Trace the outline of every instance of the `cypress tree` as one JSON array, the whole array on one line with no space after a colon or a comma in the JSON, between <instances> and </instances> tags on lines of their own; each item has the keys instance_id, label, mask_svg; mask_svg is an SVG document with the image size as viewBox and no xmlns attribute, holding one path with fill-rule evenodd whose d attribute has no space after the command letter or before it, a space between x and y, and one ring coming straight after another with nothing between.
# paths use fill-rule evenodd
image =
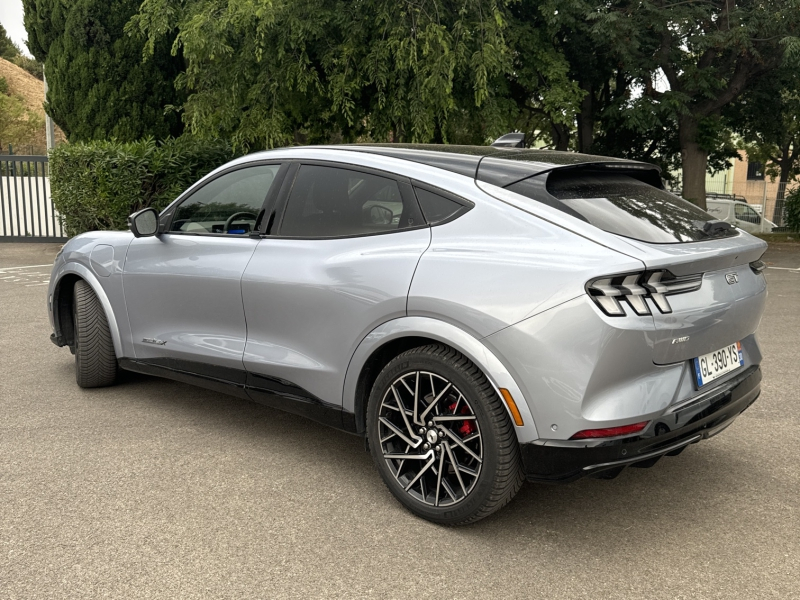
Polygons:
<instances>
[{"instance_id":1,"label":"cypress tree","mask_svg":"<svg viewBox=\"0 0 800 600\"><path fill-rule=\"evenodd\" d=\"M162 39L143 63L144 37L124 33L124 26L139 7L139 0L77 0L67 3L57 0L23 0L29 48L37 60L44 63L49 87L46 109L71 142L113 138L125 142L148 136L159 138L180 135L183 126L177 113L164 111L169 105L181 106L183 99L173 84L182 67L182 60L170 54L171 39Z\"/></svg>"}]
</instances>

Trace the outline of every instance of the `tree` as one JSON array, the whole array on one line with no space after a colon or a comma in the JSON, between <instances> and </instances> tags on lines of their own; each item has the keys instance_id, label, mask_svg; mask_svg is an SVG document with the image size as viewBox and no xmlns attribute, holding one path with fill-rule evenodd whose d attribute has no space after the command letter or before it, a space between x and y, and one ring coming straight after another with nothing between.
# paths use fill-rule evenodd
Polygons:
<instances>
[{"instance_id":1,"label":"tree","mask_svg":"<svg viewBox=\"0 0 800 600\"><path fill-rule=\"evenodd\" d=\"M183 121L199 136L230 135L237 148L266 148L289 143L367 140L408 141L481 141L504 132L515 112L513 105L503 97L504 76L511 64L504 37L506 15L499 0L478 0L459 4L430 0L408 3L391 0L298 0L278 3L267 0L192 0L179 4L169 0L145 0L127 31L146 34L150 54L174 33L173 54L183 54L187 66L177 83L188 94Z\"/></svg>"},{"instance_id":2,"label":"tree","mask_svg":"<svg viewBox=\"0 0 800 600\"><path fill-rule=\"evenodd\" d=\"M23 0L29 48L37 60L45 63L49 88L46 109L71 141L115 138L121 141L131 141L150 135L160 138L181 134L182 126L179 116L168 110L170 106L182 104L184 97L175 90L174 81L182 68L182 60L169 54L169 40L154 45L151 60L142 63L143 37L126 35L123 28L139 6L138 0L77 0L67 3L57 0Z\"/></svg>"},{"instance_id":3,"label":"tree","mask_svg":"<svg viewBox=\"0 0 800 600\"><path fill-rule=\"evenodd\" d=\"M567 150L570 146L575 120L585 93L573 71L564 49L579 38L572 35L576 24L582 21L582 14L577 20L564 6L560 10L550 3L516 2L509 6L509 17L506 37L513 62L511 71L507 74L508 84L506 93L515 103L518 115L515 128L526 132L531 143L541 141L549 137L554 148L558 150Z\"/></svg>"},{"instance_id":4,"label":"tree","mask_svg":"<svg viewBox=\"0 0 800 600\"><path fill-rule=\"evenodd\" d=\"M797 47L796 36L800 30L800 0L769 0L763 2L752 0L709 0L702 2L684 2L672 0L619 0L596 7L594 33L613 44L623 61L636 71L656 74L661 71L669 84L668 91L658 91L651 85L654 109L670 113L676 124L681 158L684 196L705 209L705 179L709 153L718 137L720 115L725 107L737 98L762 76L781 65L787 47Z\"/></svg>"},{"instance_id":5,"label":"tree","mask_svg":"<svg viewBox=\"0 0 800 600\"><path fill-rule=\"evenodd\" d=\"M4 27L0 23L0 57L9 61L19 54L19 50L14 43L8 36Z\"/></svg>"},{"instance_id":6,"label":"tree","mask_svg":"<svg viewBox=\"0 0 800 600\"><path fill-rule=\"evenodd\" d=\"M742 136L749 160L765 164L766 174L779 180L778 194L773 221L781 224L783 201L789 181L800 174L800 75L797 65L789 64L762 78L726 110L726 115L731 127Z\"/></svg>"},{"instance_id":7,"label":"tree","mask_svg":"<svg viewBox=\"0 0 800 600\"><path fill-rule=\"evenodd\" d=\"M18 46L8 37L5 29L0 24L0 57L13 63L22 68L39 79L43 79L43 72L42 65L36 61L23 54Z\"/></svg>"}]
</instances>

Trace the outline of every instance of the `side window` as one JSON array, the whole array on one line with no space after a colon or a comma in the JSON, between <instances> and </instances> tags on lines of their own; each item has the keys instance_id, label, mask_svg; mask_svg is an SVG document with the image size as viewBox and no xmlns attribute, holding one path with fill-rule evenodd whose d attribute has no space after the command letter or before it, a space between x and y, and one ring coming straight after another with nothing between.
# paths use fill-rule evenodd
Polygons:
<instances>
[{"instance_id":1,"label":"side window","mask_svg":"<svg viewBox=\"0 0 800 600\"><path fill-rule=\"evenodd\" d=\"M257 217L279 169L279 165L259 165L235 170L215 179L193 193L177 207L170 230L174 232L205 234L220 234L243 235L249 233L255 229Z\"/></svg>"},{"instance_id":2,"label":"side window","mask_svg":"<svg viewBox=\"0 0 800 600\"><path fill-rule=\"evenodd\" d=\"M312 165L302 165L297 173L280 229L280 236L313 237L331 237L359 235L394 231L423 224L413 200L404 200L397 182L393 179L346 169Z\"/></svg>"},{"instance_id":3,"label":"side window","mask_svg":"<svg viewBox=\"0 0 800 600\"><path fill-rule=\"evenodd\" d=\"M745 221L756 224L760 224L760 217L757 212L750 207L746 205L739 203L735 203L735 214L736 218Z\"/></svg>"},{"instance_id":4,"label":"side window","mask_svg":"<svg viewBox=\"0 0 800 600\"><path fill-rule=\"evenodd\" d=\"M429 224L433 225L447 219L463 208L463 205L437 194L419 188L415 188L415 192L426 220Z\"/></svg>"}]
</instances>

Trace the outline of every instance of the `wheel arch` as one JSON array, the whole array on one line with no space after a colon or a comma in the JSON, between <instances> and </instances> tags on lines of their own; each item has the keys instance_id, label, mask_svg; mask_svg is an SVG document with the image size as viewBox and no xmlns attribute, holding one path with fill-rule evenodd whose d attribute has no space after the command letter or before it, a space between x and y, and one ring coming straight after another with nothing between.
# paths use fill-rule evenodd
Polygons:
<instances>
[{"instance_id":1,"label":"wheel arch","mask_svg":"<svg viewBox=\"0 0 800 600\"><path fill-rule=\"evenodd\" d=\"M89 284L101 303L105 312L114 347L115 354L118 358L123 356L121 338L115 314L107 295L104 289L92 272L82 264L74 263L67 263L61 270L53 287L52 310L54 331L57 340L73 349L74 345L74 332L72 319L73 297L73 292L75 284L78 280L82 280Z\"/></svg>"},{"instance_id":2,"label":"wheel arch","mask_svg":"<svg viewBox=\"0 0 800 600\"><path fill-rule=\"evenodd\" d=\"M363 339L352 357L345 376L343 395L343 409L354 414L357 433L365 433L366 407L371 387L381 370L392 358L409 349L434 343L442 343L462 353L480 368L498 394L500 387L508 390L516 404L524 424L514 427L519 443L525 443L538 439L537 429L526 400L514 379L498 358L478 339L453 324L429 317L402 317L383 324L375 329ZM510 410L506 404L506 410L513 419Z\"/></svg>"}]
</instances>

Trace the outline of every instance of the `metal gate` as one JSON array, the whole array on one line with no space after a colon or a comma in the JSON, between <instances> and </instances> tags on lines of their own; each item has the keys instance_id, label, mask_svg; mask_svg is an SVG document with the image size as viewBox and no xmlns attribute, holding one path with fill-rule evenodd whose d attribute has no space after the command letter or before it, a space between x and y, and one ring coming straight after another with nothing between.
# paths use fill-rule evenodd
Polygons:
<instances>
[{"instance_id":1,"label":"metal gate","mask_svg":"<svg viewBox=\"0 0 800 600\"><path fill-rule=\"evenodd\" d=\"M60 217L54 207L50 193L48 158L44 156L0 155L0 242L58 242L67 240Z\"/></svg>"}]
</instances>

